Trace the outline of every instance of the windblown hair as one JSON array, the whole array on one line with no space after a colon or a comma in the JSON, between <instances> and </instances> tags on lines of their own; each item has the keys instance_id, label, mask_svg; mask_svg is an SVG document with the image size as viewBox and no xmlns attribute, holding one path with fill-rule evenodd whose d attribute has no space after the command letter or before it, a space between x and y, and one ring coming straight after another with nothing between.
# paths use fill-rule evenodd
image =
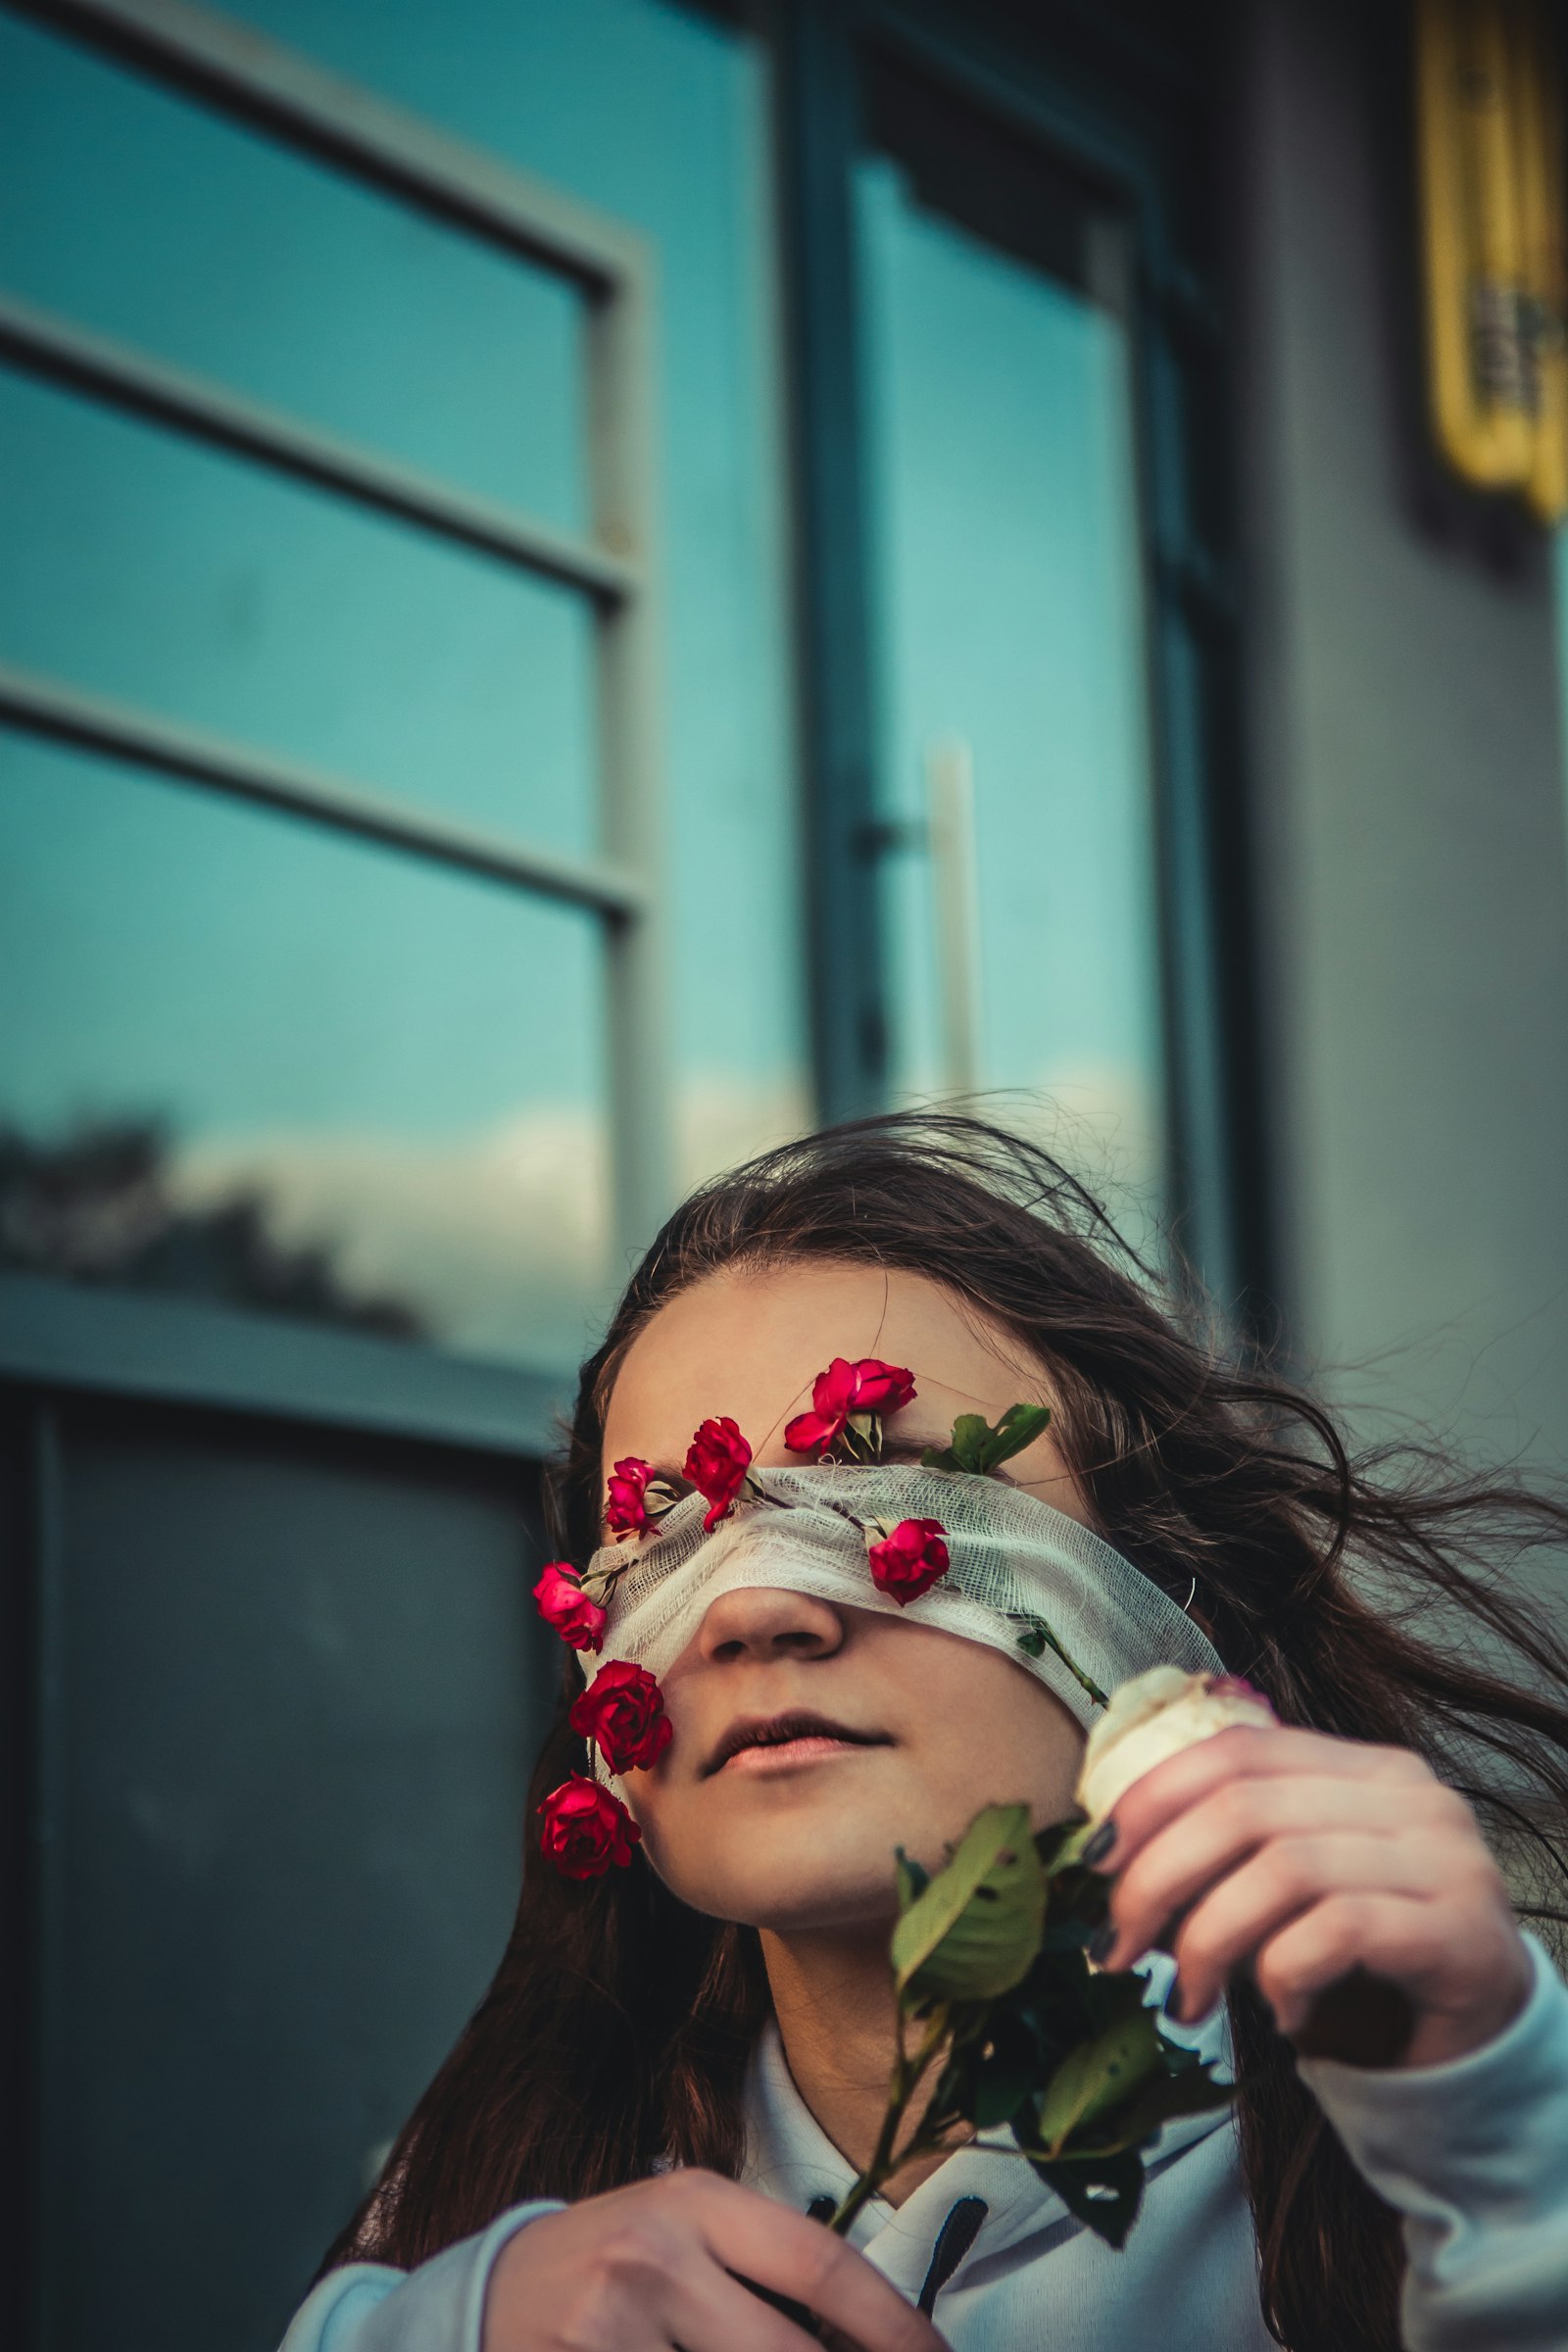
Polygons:
<instances>
[{"instance_id":1,"label":"windblown hair","mask_svg":"<svg viewBox=\"0 0 1568 2352\"><path fill-rule=\"evenodd\" d=\"M1555 1837L1568 1817L1568 1653L1513 1576L1528 1554L1568 1538L1568 1508L1511 1474L1479 1475L1415 1443L1353 1450L1329 1410L1273 1369L1265 1348L1222 1344L1191 1281L1163 1279L1127 1245L1088 1190L1044 1152L976 1119L909 1114L857 1122L767 1153L694 1194L659 1234L583 1371L567 1446L551 1479L552 1540L580 1566L598 1543L605 1408L626 1348L666 1301L720 1269L829 1260L933 1275L1030 1351L1054 1384L1057 1439L1105 1539L1202 1622L1227 1665L1262 1688L1286 1722L1416 1750L1474 1801L1500 1849L1547 1857L1523 1893L1563 1899ZM565 1884L539 1860L531 1829L516 1923L494 1984L398 2139L380 2182L326 2260L370 2256L411 2268L526 2197L581 2198L647 2176L662 2158L735 2174L743 2151L743 2070L769 2004L756 1937L679 1903L641 1859L589 1884ZM1291 2352L1396 2352L1401 2250L1396 2218L1354 2173L1255 1995L1232 1995L1242 2163L1260 2251L1260 2293L1266 2324ZM545 1791L587 1760L564 1716L571 1661L529 1795L529 1824ZM1519 1900L1522 1913L1561 1922L1551 1900Z\"/></svg>"}]
</instances>

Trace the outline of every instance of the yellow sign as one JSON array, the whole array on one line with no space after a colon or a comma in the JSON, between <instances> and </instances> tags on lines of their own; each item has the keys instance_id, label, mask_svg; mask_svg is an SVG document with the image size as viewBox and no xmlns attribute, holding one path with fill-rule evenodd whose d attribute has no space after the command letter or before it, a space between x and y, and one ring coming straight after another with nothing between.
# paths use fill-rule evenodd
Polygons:
<instances>
[{"instance_id":1,"label":"yellow sign","mask_svg":"<svg viewBox=\"0 0 1568 2352\"><path fill-rule=\"evenodd\" d=\"M1568 512L1568 355L1564 327L1568 281L1568 203L1564 183L1562 63L1539 0L1417 0L1417 92L1431 403L1439 448L1461 478L1483 489L1518 493L1542 519L1554 523Z\"/></svg>"}]
</instances>

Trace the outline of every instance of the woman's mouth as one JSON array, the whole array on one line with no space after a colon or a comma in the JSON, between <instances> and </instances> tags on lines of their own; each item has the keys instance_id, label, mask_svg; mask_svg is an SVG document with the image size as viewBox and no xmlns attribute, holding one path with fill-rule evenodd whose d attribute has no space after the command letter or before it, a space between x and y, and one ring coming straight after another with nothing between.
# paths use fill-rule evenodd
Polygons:
<instances>
[{"instance_id":1,"label":"woman's mouth","mask_svg":"<svg viewBox=\"0 0 1568 2352\"><path fill-rule=\"evenodd\" d=\"M761 1774L781 1772L869 1746L891 1745L888 1735L853 1729L815 1714L796 1711L770 1718L746 1718L732 1725L720 1739L705 1768L704 1778L720 1772Z\"/></svg>"}]
</instances>

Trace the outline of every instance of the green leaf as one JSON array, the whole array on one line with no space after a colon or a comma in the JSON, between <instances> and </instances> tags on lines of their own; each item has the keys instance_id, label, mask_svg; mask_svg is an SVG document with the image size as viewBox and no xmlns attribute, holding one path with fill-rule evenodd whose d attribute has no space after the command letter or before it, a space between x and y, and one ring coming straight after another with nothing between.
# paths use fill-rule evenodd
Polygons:
<instances>
[{"instance_id":1,"label":"green leaf","mask_svg":"<svg viewBox=\"0 0 1568 2352\"><path fill-rule=\"evenodd\" d=\"M1127 2107L1111 2119L1109 2132L1101 2144L1108 2151L1139 2147L1150 2141L1166 2123L1191 2116L1217 2111L1233 2103L1235 2085L1214 2080L1206 2062L1198 2062L1147 2078ZM1162 2043L1168 2067L1176 2044Z\"/></svg>"},{"instance_id":2,"label":"green leaf","mask_svg":"<svg viewBox=\"0 0 1568 2352\"><path fill-rule=\"evenodd\" d=\"M922 1466L986 1476L1034 1441L1051 1421L1051 1407L1014 1402L992 1427L980 1414L962 1414L956 1419L948 1447L926 1449L921 1456Z\"/></svg>"},{"instance_id":3,"label":"green leaf","mask_svg":"<svg viewBox=\"0 0 1568 2352\"><path fill-rule=\"evenodd\" d=\"M1094 1704L1103 1707L1108 1704L1107 1695L1078 1664L1061 1642L1046 1620L1038 1615L1014 1616L1013 1622L1022 1624L1026 1630L1017 1638L1017 1647L1032 1657L1040 1657L1048 1647L1063 1662Z\"/></svg>"},{"instance_id":4,"label":"green leaf","mask_svg":"<svg viewBox=\"0 0 1568 2352\"><path fill-rule=\"evenodd\" d=\"M897 1992L922 2000L980 2000L1003 1992L1022 1982L1039 1948L1045 1914L1045 1880L1029 1828L1026 1804L989 1806L977 1816L948 1863L903 1912L891 1941Z\"/></svg>"},{"instance_id":5,"label":"green leaf","mask_svg":"<svg viewBox=\"0 0 1568 2352\"><path fill-rule=\"evenodd\" d=\"M1160 2063L1161 2043L1152 2012L1142 2006L1142 1981L1132 1980L1138 1986L1139 2006L1128 2006L1088 2042L1073 2051L1055 2071L1038 2105L1036 2127L1041 2154L1052 2161L1060 2157L1071 2134L1123 2103Z\"/></svg>"},{"instance_id":6,"label":"green leaf","mask_svg":"<svg viewBox=\"0 0 1568 2352\"><path fill-rule=\"evenodd\" d=\"M947 1448L927 1448L921 1455L922 1466L980 1474L982 1450L992 1433L983 1416L978 1414L964 1414L956 1419Z\"/></svg>"},{"instance_id":7,"label":"green leaf","mask_svg":"<svg viewBox=\"0 0 1568 2352\"><path fill-rule=\"evenodd\" d=\"M1052 1415L1050 1406L1015 1402L1001 1417L983 1444L981 1467L987 1474L1028 1446L1049 1425Z\"/></svg>"},{"instance_id":8,"label":"green leaf","mask_svg":"<svg viewBox=\"0 0 1568 2352\"><path fill-rule=\"evenodd\" d=\"M1144 2182L1144 2165L1136 2151L1119 2151L1109 2156L1078 2162L1050 2162L1031 2159L1036 2174L1060 2196L1067 2209L1114 2249L1122 2248L1141 2205Z\"/></svg>"}]
</instances>

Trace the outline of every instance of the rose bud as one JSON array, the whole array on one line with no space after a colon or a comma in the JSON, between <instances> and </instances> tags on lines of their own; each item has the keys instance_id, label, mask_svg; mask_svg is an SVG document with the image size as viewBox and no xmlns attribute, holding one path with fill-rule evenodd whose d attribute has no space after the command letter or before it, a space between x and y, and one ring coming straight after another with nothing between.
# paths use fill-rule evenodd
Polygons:
<instances>
[{"instance_id":1,"label":"rose bud","mask_svg":"<svg viewBox=\"0 0 1568 2352\"><path fill-rule=\"evenodd\" d=\"M706 1419L694 1435L684 1466L684 1476L704 1496L709 1505L704 1521L705 1532L710 1532L728 1512L743 1484L752 1458L752 1449L733 1419L724 1417Z\"/></svg>"},{"instance_id":2,"label":"rose bud","mask_svg":"<svg viewBox=\"0 0 1568 2352\"><path fill-rule=\"evenodd\" d=\"M858 1443L853 1449L873 1454L878 1450L877 1416L908 1403L916 1394L911 1372L870 1357L856 1362L836 1357L813 1383L812 1410L790 1420L785 1431L785 1446L792 1451L825 1457L849 1430Z\"/></svg>"},{"instance_id":3,"label":"rose bud","mask_svg":"<svg viewBox=\"0 0 1568 2352\"><path fill-rule=\"evenodd\" d=\"M547 1795L539 1808L542 1830L539 1849L563 1876L579 1881L603 1875L612 1865L624 1867L630 1864L632 1849L640 1840L640 1830L623 1803L594 1780L575 1773Z\"/></svg>"},{"instance_id":4,"label":"rose bud","mask_svg":"<svg viewBox=\"0 0 1568 2352\"><path fill-rule=\"evenodd\" d=\"M572 1730L595 1742L612 1773L651 1767L669 1743L672 1732L656 1677L642 1666L623 1660L611 1660L600 1668L591 1686L573 1701L568 1718Z\"/></svg>"},{"instance_id":5,"label":"rose bud","mask_svg":"<svg viewBox=\"0 0 1568 2352\"><path fill-rule=\"evenodd\" d=\"M1119 1685L1089 1734L1077 1788L1077 1801L1095 1822L1106 1816L1134 1782L1185 1748L1239 1724L1270 1728L1278 1721L1266 1697L1238 1677L1190 1674L1174 1666L1159 1666Z\"/></svg>"},{"instance_id":6,"label":"rose bud","mask_svg":"<svg viewBox=\"0 0 1568 2352\"><path fill-rule=\"evenodd\" d=\"M869 1544L868 1556L872 1579L878 1590L903 1606L919 1598L946 1575L951 1562L943 1525L934 1519L906 1519L890 1529L881 1542Z\"/></svg>"},{"instance_id":7,"label":"rose bud","mask_svg":"<svg viewBox=\"0 0 1568 2352\"><path fill-rule=\"evenodd\" d=\"M634 1456L616 1461L610 1479L605 1516L606 1529L617 1543L631 1536L642 1537L656 1530L658 1522L677 1499L674 1490L655 1472L651 1465Z\"/></svg>"},{"instance_id":8,"label":"rose bud","mask_svg":"<svg viewBox=\"0 0 1568 2352\"><path fill-rule=\"evenodd\" d=\"M609 1613L582 1591L578 1578L567 1562L548 1562L532 1591L541 1617L565 1642L578 1651L599 1651L602 1646Z\"/></svg>"}]
</instances>

